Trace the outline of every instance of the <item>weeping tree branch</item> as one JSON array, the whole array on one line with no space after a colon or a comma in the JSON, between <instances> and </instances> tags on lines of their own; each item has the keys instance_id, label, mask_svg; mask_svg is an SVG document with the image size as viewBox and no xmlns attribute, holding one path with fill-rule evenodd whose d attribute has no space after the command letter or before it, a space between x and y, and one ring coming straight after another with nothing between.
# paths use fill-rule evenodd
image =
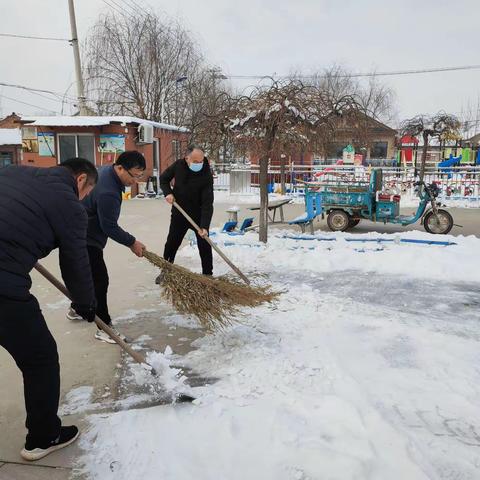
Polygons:
<instances>
[{"instance_id":1,"label":"weeping tree branch","mask_svg":"<svg viewBox=\"0 0 480 480\"><path fill-rule=\"evenodd\" d=\"M457 117L443 112L440 112L432 116L424 115L420 115L403 122L400 129L401 136L407 135L414 137L422 137L423 144L420 173L420 181L423 181L425 172L426 160L429 143L432 139L436 139L440 141L460 139L460 135L459 131L461 124Z\"/></svg>"},{"instance_id":2,"label":"weeping tree branch","mask_svg":"<svg viewBox=\"0 0 480 480\"><path fill-rule=\"evenodd\" d=\"M214 133L218 139L226 135L237 151L259 159L260 173L260 220L259 241L266 242L268 238L268 193L267 189L268 177L268 161L284 152L289 152L308 146L313 150L337 127L342 116L358 108L355 99L349 95L336 97L314 85L305 85L299 80L278 81L271 79L271 85L255 87L249 95L234 96L224 93L220 109L204 117L203 129Z\"/></svg>"}]
</instances>

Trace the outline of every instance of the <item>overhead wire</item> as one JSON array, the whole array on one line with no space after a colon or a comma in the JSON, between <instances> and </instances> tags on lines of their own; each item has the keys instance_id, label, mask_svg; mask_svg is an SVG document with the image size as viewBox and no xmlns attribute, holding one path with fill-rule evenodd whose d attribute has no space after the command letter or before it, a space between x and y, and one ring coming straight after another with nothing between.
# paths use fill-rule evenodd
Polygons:
<instances>
[{"instance_id":1,"label":"overhead wire","mask_svg":"<svg viewBox=\"0 0 480 480\"><path fill-rule=\"evenodd\" d=\"M376 72L356 73L334 74L335 78L348 78L365 77L388 76L406 75L443 72L469 70L480 69L479 63L474 65L454 66L431 68L417 69ZM294 77L302 79L306 79L325 78L329 76L327 72L326 74L296 75L231 75L225 74L224 76L230 79L266 79L271 78L286 79Z\"/></svg>"},{"instance_id":2,"label":"overhead wire","mask_svg":"<svg viewBox=\"0 0 480 480\"><path fill-rule=\"evenodd\" d=\"M58 114L60 114L60 112L42 107L38 105L33 104L26 102L10 97L3 94L0 94L0 97L12 101L29 106L33 107L53 113Z\"/></svg>"},{"instance_id":3,"label":"overhead wire","mask_svg":"<svg viewBox=\"0 0 480 480\"><path fill-rule=\"evenodd\" d=\"M125 16L125 10L122 11L120 10L116 7L111 4L106 0L100 0L110 8L119 14L119 15L124 16Z\"/></svg>"},{"instance_id":4,"label":"overhead wire","mask_svg":"<svg viewBox=\"0 0 480 480\"><path fill-rule=\"evenodd\" d=\"M45 40L54 41L69 42L72 40L70 39L62 38L50 37L30 36L26 35L22 35L5 33L0 33L0 37L8 37L26 39Z\"/></svg>"}]
</instances>

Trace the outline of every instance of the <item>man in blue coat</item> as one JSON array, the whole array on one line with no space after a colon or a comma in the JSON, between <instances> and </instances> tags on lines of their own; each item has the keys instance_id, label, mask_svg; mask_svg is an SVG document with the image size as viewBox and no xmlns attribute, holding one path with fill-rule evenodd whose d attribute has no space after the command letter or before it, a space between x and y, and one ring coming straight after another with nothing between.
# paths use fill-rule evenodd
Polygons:
<instances>
[{"instance_id":1,"label":"man in blue coat","mask_svg":"<svg viewBox=\"0 0 480 480\"><path fill-rule=\"evenodd\" d=\"M127 186L132 186L143 178L146 166L144 156L139 151L125 151L119 156L114 165L106 167L100 170L97 185L90 195L85 198L83 203L88 215L87 247L95 290L97 305L96 313L100 319L108 325L112 327L112 320L109 313L107 298L109 279L107 268L104 260L103 251L109 238L129 248L137 257L142 257L145 245L137 240L134 236L122 229L118 224L122 201L122 194ZM116 343L102 330L97 330L94 338L109 343ZM67 314L67 318L74 320L79 318L73 308ZM125 340L124 336L114 329L119 336Z\"/></svg>"},{"instance_id":2,"label":"man in blue coat","mask_svg":"<svg viewBox=\"0 0 480 480\"><path fill-rule=\"evenodd\" d=\"M62 426L57 414L60 388L59 361L56 343L47 326L38 302L30 292L32 282L29 274L38 260L47 256L53 249L58 248L60 267L63 279L72 297L74 310L82 317L93 322L95 315L95 298L86 242L87 216L80 200L91 191L97 179L97 172L94 166L85 159L69 159L58 167L46 168L12 166L0 169L0 345L8 351L23 374L27 434L25 446L20 455L26 460L37 460L60 448L67 446L77 438L79 433L77 426Z\"/></svg>"}]
</instances>

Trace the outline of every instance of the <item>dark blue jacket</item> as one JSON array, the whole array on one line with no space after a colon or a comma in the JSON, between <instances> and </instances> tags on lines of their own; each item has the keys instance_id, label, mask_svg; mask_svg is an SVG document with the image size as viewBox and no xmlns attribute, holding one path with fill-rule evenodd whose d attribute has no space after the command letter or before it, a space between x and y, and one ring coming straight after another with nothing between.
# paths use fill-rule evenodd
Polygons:
<instances>
[{"instance_id":1,"label":"dark blue jacket","mask_svg":"<svg viewBox=\"0 0 480 480\"><path fill-rule=\"evenodd\" d=\"M103 249L109 237L119 243L129 247L135 242L135 237L122 229L118 224L118 219L120 214L122 199L122 192L124 192L125 188L115 171L113 165L100 169L98 182L93 191L82 202L88 214L88 224L87 241L88 245Z\"/></svg>"},{"instance_id":2,"label":"dark blue jacket","mask_svg":"<svg viewBox=\"0 0 480 480\"><path fill-rule=\"evenodd\" d=\"M160 186L165 196L173 194L177 202L195 221L200 227L208 230L210 225L213 213L214 192L213 189L213 176L207 159L205 157L202 169L198 172L193 172L189 167L185 159L179 159L166 169L160 176ZM181 215L175 207L171 207L173 216ZM171 184L173 180L173 188Z\"/></svg>"},{"instance_id":3,"label":"dark blue jacket","mask_svg":"<svg viewBox=\"0 0 480 480\"><path fill-rule=\"evenodd\" d=\"M0 296L19 298L27 298L31 283L29 273L39 259L46 257L52 250L58 247L60 266L63 279L75 303L90 305L94 302L94 292L86 242L87 216L78 198L78 192L74 176L64 167L40 168L20 166L12 166L0 169Z\"/></svg>"}]
</instances>

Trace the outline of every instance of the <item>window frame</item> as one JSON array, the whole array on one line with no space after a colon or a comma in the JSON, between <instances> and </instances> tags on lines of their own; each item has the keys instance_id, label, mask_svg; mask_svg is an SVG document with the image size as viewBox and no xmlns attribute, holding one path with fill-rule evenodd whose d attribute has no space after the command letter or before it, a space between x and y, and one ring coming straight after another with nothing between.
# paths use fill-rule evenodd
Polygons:
<instances>
[{"instance_id":1,"label":"window frame","mask_svg":"<svg viewBox=\"0 0 480 480\"><path fill-rule=\"evenodd\" d=\"M65 136L75 136L75 154L78 158L79 145L78 147L78 136L86 136L93 137L93 165L96 166L96 133L84 133L86 132L78 133L74 132L66 133L68 132L56 133L57 139L57 150L58 154L57 159L57 163L60 164L61 162L60 138L60 137Z\"/></svg>"}]
</instances>

